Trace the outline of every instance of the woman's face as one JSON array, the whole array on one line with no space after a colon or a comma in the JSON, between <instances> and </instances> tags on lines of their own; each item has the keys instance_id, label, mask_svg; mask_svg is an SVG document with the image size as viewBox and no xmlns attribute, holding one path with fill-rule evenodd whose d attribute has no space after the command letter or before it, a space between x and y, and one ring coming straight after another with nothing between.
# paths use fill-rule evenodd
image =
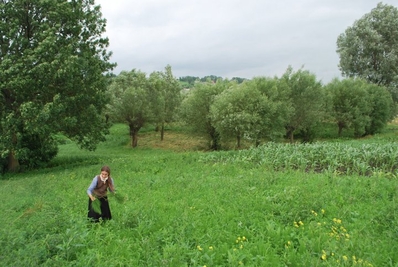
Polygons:
<instances>
[{"instance_id":1,"label":"woman's face","mask_svg":"<svg viewBox=\"0 0 398 267\"><path fill-rule=\"evenodd\" d=\"M108 172L104 171L101 171L101 177L103 178L107 178L109 176Z\"/></svg>"}]
</instances>

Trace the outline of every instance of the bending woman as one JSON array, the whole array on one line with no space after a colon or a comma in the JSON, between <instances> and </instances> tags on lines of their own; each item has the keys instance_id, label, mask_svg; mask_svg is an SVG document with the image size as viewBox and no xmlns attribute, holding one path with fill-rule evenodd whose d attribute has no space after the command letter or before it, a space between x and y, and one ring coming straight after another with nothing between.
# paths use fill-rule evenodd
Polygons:
<instances>
[{"instance_id":1,"label":"bending woman","mask_svg":"<svg viewBox=\"0 0 398 267\"><path fill-rule=\"evenodd\" d=\"M115 191L114 186L114 182L110 175L110 168L107 166L102 166L100 175L95 176L92 181L88 189L87 188L87 193L89 197L88 210L88 218L93 221L96 222L100 221L100 219L105 220L109 220L112 218L108 200L107 195L107 191L113 192ZM100 213L99 213L93 209L92 204L97 198L100 203Z\"/></svg>"}]
</instances>

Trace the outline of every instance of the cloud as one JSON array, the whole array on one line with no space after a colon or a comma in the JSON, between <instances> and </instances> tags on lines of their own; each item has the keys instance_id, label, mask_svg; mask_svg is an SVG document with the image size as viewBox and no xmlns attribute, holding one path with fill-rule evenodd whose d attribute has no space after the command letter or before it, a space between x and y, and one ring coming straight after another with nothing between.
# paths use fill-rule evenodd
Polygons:
<instances>
[{"instance_id":1,"label":"cloud","mask_svg":"<svg viewBox=\"0 0 398 267\"><path fill-rule=\"evenodd\" d=\"M198 76L215 75L228 78L237 77L251 78L257 76L280 76L290 64L295 69L302 67L316 74L318 78L326 82L340 75L338 68L339 59L336 50L336 42L338 35L342 33L357 20L377 6L378 1L368 0L353 0L349 1L333 0L318 1L314 0L295 1L291 0L278 1L238 0L193 0L189 1L177 0L162 1L158 0L135 1L119 0L97 0L96 4L101 4L103 16L107 19L107 35L110 40L110 49L113 53L112 61L117 62L116 74L123 70L139 69L148 73L161 70L169 63L175 76Z\"/></svg>"}]
</instances>

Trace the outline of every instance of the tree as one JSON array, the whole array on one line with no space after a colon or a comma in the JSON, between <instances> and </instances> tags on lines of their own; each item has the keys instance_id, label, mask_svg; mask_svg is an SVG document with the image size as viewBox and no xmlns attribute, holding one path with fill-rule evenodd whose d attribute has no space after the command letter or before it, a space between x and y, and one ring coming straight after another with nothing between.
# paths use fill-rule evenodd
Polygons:
<instances>
[{"instance_id":1,"label":"tree","mask_svg":"<svg viewBox=\"0 0 398 267\"><path fill-rule=\"evenodd\" d=\"M191 76L185 76L183 77L179 77L178 79L180 83L183 88L190 88L194 87L195 83L195 82L199 81L199 77Z\"/></svg>"},{"instance_id":2,"label":"tree","mask_svg":"<svg viewBox=\"0 0 398 267\"><path fill-rule=\"evenodd\" d=\"M153 90L153 96L155 97L153 106L155 110L156 121L159 125L160 123L161 140L165 139L164 138L164 131L165 123L171 122L177 109L181 102L181 89L180 84L177 79L173 77L171 66L167 65L164 72L154 73L150 75L149 81L152 86Z\"/></svg>"},{"instance_id":3,"label":"tree","mask_svg":"<svg viewBox=\"0 0 398 267\"><path fill-rule=\"evenodd\" d=\"M386 86L392 94L394 101L398 103L398 9L393 6L379 3L376 8L372 9L370 13L366 14L338 37L337 42L337 52L340 57L340 62L339 67L344 77L360 77L374 84Z\"/></svg>"},{"instance_id":4,"label":"tree","mask_svg":"<svg viewBox=\"0 0 398 267\"><path fill-rule=\"evenodd\" d=\"M290 117L286 125L286 136L290 139L290 143L294 141L294 134L300 131L305 134L309 135L317 124L320 123L324 116L325 99L322 84L316 80L316 76L308 71L301 69L295 72L289 65L289 67L280 79L280 88L287 91L288 100L286 103L287 107L291 107L293 109ZM311 139L309 136L304 139Z\"/></svg>"},{"instance_id":5,"label":"tree","mask_svg":"<svg viewBox=\"0 0 398 267\"><path fill-rule=\"evenodd\" d=\"M260 91L262 95L266 96L272 103L272 107L267 114L263 119L267 121L263 124L267 127L263 129L261 137L268 138L266 139L274 140L283 136L285 132L285 127L287 124L294 111L290 101L289 100L289 91L286 84L276 77L272 78L264 77L256 77L247 83L253 86Z\"/></svg>"},{"instance_id":6,"label":"tree","mask_svg":"<svg viewBox=\"0 0 398 267\"><path fill-rule=\"evenodd\" d=\"M366 133L366 128L370 126L371 119L370 115L372 108L372 103L367 90L367 82L361 79L351 79L353 78L341 80L337 79L332 80L326 87L327 92L330 93L332 105L332 116L338 127L338 135L341 136L343 129L353 129L355 137L360 137Z\"/></svg>"},{"instance_id":7,"label":"tree","mask_svg":"<svg viewBox=\"0 0 398 267\"><path fill-rule=\"evenodd\" d=\"M384 86L380 86L373 84L368 84L366 87L370 98L369 99L371 103L370 119L370 123L365 129L365 134L369 134L372 135L376 133L380 133L382 129L386 127L388 122L390 121L392 110L394 109L392 96Z\"/></svg>"},{"instance_id":8,"label":"tree","mask_svg":"<svg viewBox=\"0 0 398 267\"><path fill-rule=\"evenodd\" d=\"M151 94L149 88L148 80L145 73L134 69L131 72L123 71L114 79L109 87L109 93L111 96L111 101L108 107L110 117L114 120L120 122L124 122L128 124L132 147L137 147L138 143L138 133L143 126L147 123L153 121L153 117L154 117L151 103Z\"/></svg>"},{"instance_id":9,"label":"tree","mask_svg":"<svg viewBox=\"0 0 398 267\"><path fill-rule=\"evenodd\" d=\"M214 101L214 98L231 85L230 81L220 79L215 83L211 82L201 83L196 83L194 88L189 91L187 96L183 100L179 112L181 119L191 127L195 133L203 134L209 140L209 148L213 150L219 150L221 146L220 141L220 135L215 128L213 124L212 119L210 116L210 107Z\"/></svg>"},{"instance_id":10,"label":"tree","mask_svg":"<svg viewBox=\"0 0 398 267\"><path fill-rule=\"evenodd\" d=\"M227 138L231 136L236 137L237 144L237 148L241 148L241 140L246 139L258 144L261 136L269 124L269 118L272 116L268 116L273 110L272 102L254 86L248 83L244 83L240 85L235 85L225 90L215 98L210 110L210 116L215 129L220 133L222 138Z\"/></svg>"},{"instance_id":11,"label":"tree","mask_svg":"<svg viewBox=\"0 0 398 267\"><path fill-rule=\"evenodd\" d=\"M108 40L102 36L105 30L106 21L101 16L100 7L94 5L94 1L83 1L51 0L43 1L1 0L0 5L0 144L0 158L7 158L7 170L18 170L21 163L34 153L38 153L37 158L48 160L53 157L53 134L60 132L78 143L83 148L94 150L97 143L103 140L108 128L103 120L102 111L107 102L106 93L106 73L115 66L109 62L111 53L107 52ZM27 141L40 142L40 147ZM50 151L49 157L40 154ZM50 149L43 150L41 146L46 146Z\"/></svg>"}]
</instances>

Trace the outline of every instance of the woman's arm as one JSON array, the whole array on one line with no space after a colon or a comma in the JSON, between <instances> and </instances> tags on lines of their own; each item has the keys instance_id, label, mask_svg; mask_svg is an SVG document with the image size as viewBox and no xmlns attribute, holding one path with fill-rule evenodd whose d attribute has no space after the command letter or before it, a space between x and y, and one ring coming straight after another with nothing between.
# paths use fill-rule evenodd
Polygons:
<instances>
[{"instance_id":1,"label":"woman's arm","mask_svg":"<svg viewBox=\"0 0 398 267\"><path fill-rule=\"evenodd\" d=\"M92 194L94 190L97 185L97 180L98 180L97 176L95 177L94 177L90 185L87 190L87 193L91 200L94 201L95 199L95 198Z\"/></svg>"}]
</instances>

